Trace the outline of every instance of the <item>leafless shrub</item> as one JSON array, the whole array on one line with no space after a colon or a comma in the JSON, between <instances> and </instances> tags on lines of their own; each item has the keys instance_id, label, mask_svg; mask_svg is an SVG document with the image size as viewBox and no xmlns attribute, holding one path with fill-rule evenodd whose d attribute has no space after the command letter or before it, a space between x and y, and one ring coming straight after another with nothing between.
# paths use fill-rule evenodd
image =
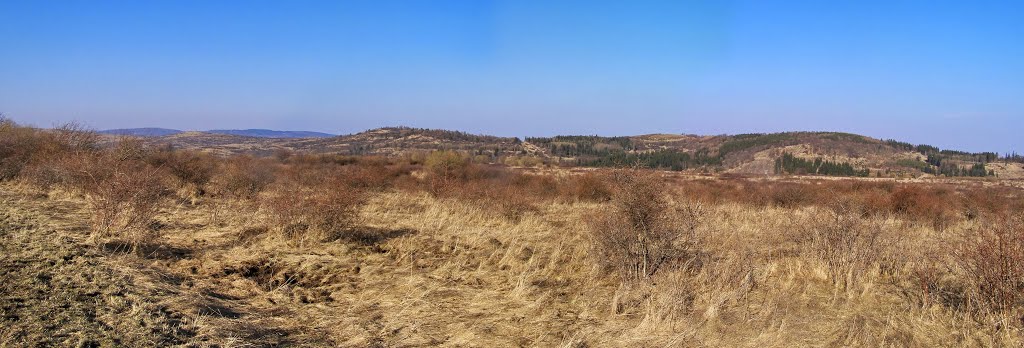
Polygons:
<instances>
[{"instance_id":1,"label":"leafless shrub","mask_svg":"<svg viewBox=\"0 0 1024 348\"><path fill-rule=\"evenodd\" d=\"M0 117L0 180L8 180L18 176L31 159L34 153L39 147L41 138L36 130L26 127L21 126L9 119Z\"/></svg>"},{"instance_id":2,"label":"leafless shrub","mask_svg":"<svg viewBox=\"0 0 1024 348\"><path fill-rule=\"evenodd\" d=\"M669 260L681 252L675 243L677 239L692 236L694 225L683 225L680 220L695 221L697 217L680 215L672 209L664 194L663 181L653 173L634 169L617 171L613 175L612 182L614 189L610 206L594 216L590 221L591 249L594 256L603 268L616 271L622 279L627 281L646 279L653 275Z\"/></svg>"},{"instance_id":3,"label":"leafless shrub","mask_svg":"<svg viewBox=\"0 0 1024 348\"><path fill-rule=\"evenodd\" d=\"M121 144L114 150L92 154L85 154L67 158L62 164L70 174L70 183L72 187L82 192L93 214L93 233L92 238L96 241L111 237L118 238L126 242L136 251L140 245L150 242L159 236L158 232L150 226L159 209L166 190L162 171L126 154L136 151L133 144Z\"/></svg>"},{"instance_id":4,"label":"leafless shrub","mask_svg":"<svg viewBox=\"0 0 1024 348\"><path fill-rule=\"evenodd\" d=\"M471 166L470 162L462 155L453 151L436 151L429 154L425 160L425 168L428 172L427 183L427 188L429 192L435 195L443 195L451 192L462 180L466 179L468 175L468 171Z\"/></svg>"},{"instance_id":5,"label":"leafless shrub","mask_svg":"<svg viewBox=\"0 0 1024 348\"><path fill-rule=\"evenodd\" d=\"M19 125L11 120L0 116L0 180L10 179L19 176L39 185L47 187L58 183L65 178L57 169L57 164L66 157L95 152L98 148L98 135L94 132L74 123L65 124L50 130L42 130Z\"/></svg>"},{"instance_id":6,"label":"leafless shrub","mask_svg":"<svg viewBox=\"0 0 1024 348\"><path fill-rule=\"evenodd\" d=\"M890 201L890 210L894 213L916 221L928 223L937 231L943 231L955 221L957 203L952 199L947 197L952 193L942 188L930 189L920 186L906 186L895 190L892 194Z\"/></svg>"},{"instance_id":7,"label":"leafless shrub","mask_svg":"<svg viewBox=\"0 0 1024 348\"><path fill-rule=\"evenodd\" d=\"M276 168L275 164L249 156L235 156L224 161L223 166L218 175L214 177L215 185L219 193L240 198L254 198L269 185L274 182Z\"/></svg>"},{"instance_id":8,"label":"leafless shrub","mask_svg":"<svg viewBox=\"0 0 1024 348\"><path fill-rule=\"evenodd\" d=\"M390 163L387 159L367 157L361 159L357 162L345 165L342 168L343 175L349 186L370 190L381 190L395 186L394 183L404 177L408 178L414 168L413 166L401 163Z\"/></svg>"},{"instance_id":9,"label":"leafless shrub","mask_svg":"<svg viewBox=\"0 0 1024 348\"><path fill-rule=\"evenodd\" d=\"M201 194L206 184L210 182L216 170L217 160L211 156L200 152L175 150L171 148L164 148L154 152L148 156L147 161L156 167L160 167L166 170L183 185L191 185Z\"/></svg>"},{"instance_id":10,"label":"leafless shrub","mask_svg":"<svg viewBox=\"0 0 1024 348\"><path fill-rule=\"evenodd\" d=\"M797 183L780 183L771 186L767 194L769 200L772 205L783 208L794 208L805 205L813 204L820 195L817 189L812 185Z\"/></svg>"},{"instance_id":11,"label":"leafless shrub","mask_svg":"<svg viewBox=\"0 0 1024 348\"><path fill-rule=\"evenodd\" d=\"M611 189L606 181L601 177L592 173L586 173L586 174L570 177L564 185L566 193L565 194L568 198L579 201L586 201L603 202L611 199Z\"/></svg>"},{"instance_id":12,"label":"leafless shrub","mask_svg":"<svg viewBox=\"0 0 1024 348\"><path fill-rule=\"evenodd\" d=\"M885 262L886 252L883 239L884 227L878 223L866 221L857 214L838 210L826 209L816 216L814 222L805 228L803 240L804 252L825 265L832 281L845 287L852 286L856 281L873 267L878 266Z\"/></svg>"},{"instance_id":13,"label":"leafless shrub","mask_svg":"<svg viewBox=\"0 0 1024 348\"><path fill-rule=\"evenodd\" d=\"M276 228L286 240L301 243L308 241L322 241L339 237L351 226L357 215L359 206L365 201L364 191L346 186L340 177L327 178L316 184L308 185L292 180L278 182L264 199L263 206L274 220Z\"/></svg>"},{"instance_id":14,"label":"leafless shrub","mask_svg":"<svg viewBox=\"0 0 1024 348\"><path fill-rule=\"evenodd\" d=\"M1008 312L1015 309L1019 309L1024 302L1024 216L1018 215L1002 220L992 220L967 232L960 246L955 252L955 259L966 275L973 293L973 301L979 308L999 312Z\"/></svg>"},{"instance_id":15,"label":"leafless shrub","mask_svg":"<svg viewBox=\"0 0 1024 348\"><path fill-rule=\"evenodd\" d=\"M477 191L480 195L477 199L481 204L496 212L505 219L514 222L519 222L526 214L539 211L537 204L539 198L513 184L505 183L498 183L491 185L486 182L480 182L475 186L483 188Z\"/></svg>"},{"instance_id":16,"label":"leafless shrub","mask_svg":"<svg viewBox=\"0 0 1024 348\"><path fill-rule=\"evenodd\" d=\"M925 245L922 250L917 250L913 253L908 253L906 260L909 266L909 278L918 288L920 292L920 304L923 308L936 303L940 303L956 307L963 301L958 301L960 291L950 291L948 284L944 284L943 279L948 271L947 263L943 258L949 254L944 248L931 245Z\"/></svg>"}]
</instances>

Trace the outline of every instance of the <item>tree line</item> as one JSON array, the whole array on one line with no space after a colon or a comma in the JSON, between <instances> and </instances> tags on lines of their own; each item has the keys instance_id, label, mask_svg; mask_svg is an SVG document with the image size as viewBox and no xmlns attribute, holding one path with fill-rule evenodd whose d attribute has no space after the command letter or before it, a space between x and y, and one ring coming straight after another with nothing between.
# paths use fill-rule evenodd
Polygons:
<instances>
[{"instance_id":1,"label":"tree line","mask_svg":"<svg viewBox=\"0 0 1024 348\"><path fill-rule=\"evenodd\" d=\"M837 162L819 159L809 160L800 158L788 153L783 153L775 162L775 174L782 174L820 175L833 176L851 176L866 177L870 175L870 169L857 169L848 162Z\"/></svg>"}]
</instances>

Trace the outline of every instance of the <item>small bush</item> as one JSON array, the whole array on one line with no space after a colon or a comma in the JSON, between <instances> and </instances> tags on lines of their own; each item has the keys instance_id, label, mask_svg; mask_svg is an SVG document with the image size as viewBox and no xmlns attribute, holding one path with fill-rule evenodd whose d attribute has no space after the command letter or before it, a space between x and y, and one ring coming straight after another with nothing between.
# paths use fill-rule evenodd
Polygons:
<instances>
[{"instance_id":1,"label":"small bush","mask_svg":"<svg viewBox=\"0 0 1024 348\"><path fill-rule=\"evenodd\" d=\"M539 198L527 189L510 182L504 181L479 181L469 185L476 188L472 190L476 196L473 200L487 209L512 222L518 222L529 213L540 211L536 204Z\"/></svg>"},{"instance_id":2,"label":"small bush","mask_svg":"<svg viewBox=\"0 0 1024 348\"><path fill-rule=\"evenodd\" d=\"M783 208L794 208L815 203L818 197L818 193L813 185L798 183L777 183L771 187L768 193L768 197L772 205Z\"/></svg>"},{"instance_id":3,"label":"small bush","mask_svg":"<svg viewBox=\"0 0 1024 348\"><path fill-rule=\"evenodd\" d=\"M225 161L219 175L213 179L218 189L219 193L240 198L254 198L275 180L276 165L267 161L247 156L234 156Z\"/></svg>"},{"instance_id":4,"label":"small bush","mask_svg":"<svg viewBox=\"0 0 1024 348\"><path fill-rule=\"evenodd\" d=\"M59 172L58 165L66 157L92 153L98 150L97 144L98 135L94 132L72 123L62 125L50 130L42 130L29 127L21 126L8 119L0 117L0 180L7 180L20 177L30 182L46 187L56 184L65 179L64 174Z\"/></svg>"},{"instance_id":5,"label":"small bush","mask_svg":"<svg viewBox=\"0 0 1024 348\"><path fill-rule=\"evenodd\" d=\"M40 137L34 129L20 126L11 120L0 117L0 180L9 180L19 175L31 158L34 151L38 148Z\"/></svg>"},{"instance_id":6,"label":"small bush","mask_svg":"<svg viewBox=\"0 0 1024 348\"><path fill-rule=\"evenodd\" d=\"M213 177L216 169L217 160L211 156L203 153L192 151L181 151L168 148L164 148L149 155L147 161L156 167L160 167L166 170L183 185L192 185L201 196L205 187Z\"/></svg>"},{"instance_id":7,"label":"small bush","mask_svg":"<svg viewBox=\"0 0 1024 348\"><path fill-rule=\"evenodd\" d=\"M613 192L610 206L598 213L589 221L593 255L603 268L616 271L623 280L627 281L647 279L653 275L671 258L679 253L674 242L681 237L692 236L692 229L680 224L680 218L671 208L664 194L663 180L653 173L634 169L616 171L612 177Z\"/></svg>"},{"instance_id":8,"label":"small bush","mask_svg":"<svg viewBox=\"0 0 1024 348\"><path fill-rule=\"evenodd\" d=\"M380 159L363 159L359 163L344 166L343 174L349 186L370 190L381 190L392 187L396 181L403 177L408 176L412 173L413 169L412 165L392 164Z\"/></svg>"},{"instance_id":9,"label":"small bush","mask_svg":"<svg viewBox=\"0 0 1024 348\"><path fill-rule=\"evenodd\" d=\"M428 174L427 181L428 191L436 195L443 195L451 191L463 180L467 178L471 164L465 157L458 153L453 151L436 151L429 154L425 160L425 168Z\"/></svg>"},{"instance_id":10,"label":"small bush","mask_svg":"<svg viewBox=\"0 0 1024 348\"><path fill-rule=\"evenodd\" d=\"M135 251L141 245L151 242L159 236L158 231L150 227L159 209L163 198L167 191L164 185L164 178L160 170L134 158L123 155L135 145L124 144L115 149L95 154L67 157L62 164L70 174L70 185L84 194L87 202L93 214L93 239L97 241L111 237L118 238L128 243Z\"/></svg>"},{"instance_id":11,"label":"small bush","mask_svg":"<svg viewBox=\"0 0 1024 348\"><path fill-rule=\"evenodd\" d=\"M318 183L309 185L293 180L279 181L264 199L263 206L275 222L276 228L286 240L302 244L307 241L322 241L339 237L353 224L358 212L358 208L366 199L364 191L348 187L340 177L325 178Z\"/></svg>"}]
</instances>

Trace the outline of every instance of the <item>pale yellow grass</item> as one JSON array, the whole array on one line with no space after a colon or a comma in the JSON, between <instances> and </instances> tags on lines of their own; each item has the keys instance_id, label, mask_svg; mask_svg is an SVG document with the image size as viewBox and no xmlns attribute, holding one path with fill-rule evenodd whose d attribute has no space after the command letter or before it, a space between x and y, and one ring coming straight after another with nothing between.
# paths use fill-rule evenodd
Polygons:
<instances>
[{"instance_id":1,"label":"pale yellow grass","mask_svg":"<svg viewBox=\"0 0 1024 348\"><path fill-rule=\"evenodd\" d=\"M105 261L131 273L137 287L160 290L159 304L183 316L182 325L193 333L192 345L252 346L286 344L309 346L596 347L718 346L723 347L862 346L1020 346L1020 332L996 329L983 320L969 318L940 304L925 303L909 275L911 261L884 272L877 266L849 286L836 285L823 265L807 256L799 238L819 211L814 208L791 209L757 208L734 204L710 206L698 228L701 241L700 256L687 264L661 270L650 281L626 284L599 270L590 255L586 220L600 205L595 203L546 203L514 223L487 208L417 193L388 192L378 194L362 209L357 230L363 237L303 245L289 244L265 229L271 221L245 202L206 200L196 206L180 204L162 213L165 241L147 257L109 255ZM927 228L879 217L893 243L888 250L900 253L901 260L920 260L942 236ZM32 209L28 205L8 209Z\"/></svg>"}]
</instances>

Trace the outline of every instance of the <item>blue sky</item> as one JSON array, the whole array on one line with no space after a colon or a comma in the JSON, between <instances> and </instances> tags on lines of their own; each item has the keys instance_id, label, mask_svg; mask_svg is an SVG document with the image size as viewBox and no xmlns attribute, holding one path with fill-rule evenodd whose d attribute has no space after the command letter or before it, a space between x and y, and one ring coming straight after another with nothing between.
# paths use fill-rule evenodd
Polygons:
<instances>
[{"instance_id":1,"label":"blue sky","mask_svg":"<svg viewBox=\"0 0 1024 348\"><path fill-rule=\"evenodd\" d=\"M1024 129L1024 2L948 1L416 1L2 1L0 8L0 111L20 122L46 126L73 119L99 129L152 126L183 129L242 128L300 129L344 133L391 125L444 128L499 135L688 133L708 134L810 130L836 130L969 150L1024 151L1018 130Z\"/></svg>"}]
</instances>

